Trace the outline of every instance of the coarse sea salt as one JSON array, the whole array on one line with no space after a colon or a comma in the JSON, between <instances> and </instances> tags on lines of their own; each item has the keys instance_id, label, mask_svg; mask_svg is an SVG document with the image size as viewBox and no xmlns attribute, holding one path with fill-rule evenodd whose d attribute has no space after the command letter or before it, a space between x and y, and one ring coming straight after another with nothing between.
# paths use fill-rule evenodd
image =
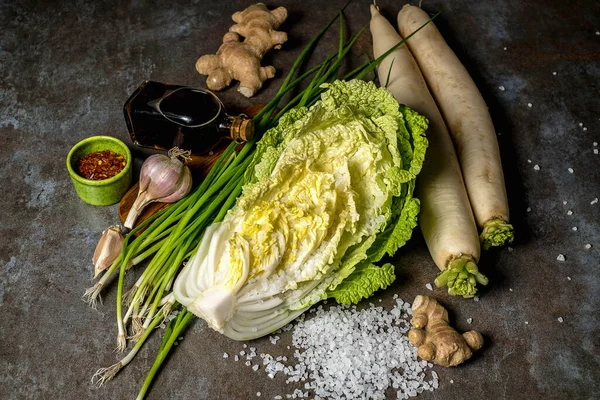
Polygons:
<instances>
[{"instance_id":1,"label":"coarse sea salt","mask_svg":"<svg viewBox=\"0 0 600 400\"><path fill-rule=\"evenodd\" d=\"M540 169L540 166L536 164L537 165L534 165L533 169L537 171L541 170Z\"/></svg>"},{"instance_id":2,"label":"coarse sea salt","mask_svg":"<svg viewBox=\"0 0 600 400\"><path fill-rule=\"evenodd\" d=\"M572 168L568 168L568 172L572 174L574 171Z\"/></svg>"},{"instance_id":3,"label":"coarse sea salt","mask_svg":"<svg viewBox=\"0 0 600 400\"><path fill-rule=\"evenodd\" d=\"M598 203L599 199L598 198L594 198L590 203L591 205L595 205L594 204Z\"/></svg>"},{"instance_id":4,"label":"coarse sea salt","mask_svg":"<svg viewBox=\"0 0 600 400\"><path fill-rule=\"evenodd\" d=\"M557 257L557 260L560 261L565 261L566 259L564 255L563 254L559 254Z\"/></svg>"},{"instance_id":5,"label":"coarse sea salt","mask_svg":"<svg viewBox=\"0 0 600 400\"><path fill-rule=\"evenodd\" d=\"M293 386L302 385L302 390L296 388L284 398L341 399L386 399L387 392L393 389L398 399L407 399L425 391L432 391L440 385L432 364L418 359L415 347L411 345L407 337L412 311L409 304L397 298L391 310L371 304L366 308L360 309L356 306L335 305L328 309L318 306L315 313L301 315L293 325L292 339L294 358L289 360L284 356L273 356L265 352L260 354L265 373L272 379L279 373L287 377L286 382Z\"/></svg>"}]
</instances>

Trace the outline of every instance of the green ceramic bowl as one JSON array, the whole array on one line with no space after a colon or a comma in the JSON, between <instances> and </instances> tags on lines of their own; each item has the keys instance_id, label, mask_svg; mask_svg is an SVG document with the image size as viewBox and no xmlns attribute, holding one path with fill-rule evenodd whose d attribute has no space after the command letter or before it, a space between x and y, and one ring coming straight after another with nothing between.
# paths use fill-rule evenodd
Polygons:
<instances>
[{"instance_id":1,"label":"green ceramic bowl","mask_svg":"<svg viewBox=\"0 0 600 400\"><path fill-rule=\"evenodd\" d=\"M120 201L123 196L131 186L132 176L132 157L129 149L121 140L108 136L94 136L83 140L76 144L69 152L66 161L67 168L76 191L80 198L91 205L104 206L114 204ZM103 150L109 150L125 156L126 160L126 166L120 173L113 177L102 180L92 180L86 179L76 173L77 164L81 158L90 153Z\"/></svg>"}]
</instances>

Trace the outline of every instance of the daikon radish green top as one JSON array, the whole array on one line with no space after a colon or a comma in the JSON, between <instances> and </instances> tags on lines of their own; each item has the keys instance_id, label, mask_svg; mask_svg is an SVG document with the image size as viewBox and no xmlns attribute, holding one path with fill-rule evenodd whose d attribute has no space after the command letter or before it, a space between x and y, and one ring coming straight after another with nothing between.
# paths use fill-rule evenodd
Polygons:
<instances>
[{"instance_id":1,"label":"daikon radish green top","mask_svg":"<svg viewBox=\"0 0 600 400\"><path fill-rule=\"evenodd\" d=\"M327 87L320 100L311 107L293 109L283 116L278 126L268 131L258 144L253 168L249 170L242 195L223 221L208 228L198 250L175 281L174 293L177 300L216 329L234 339L243 340L265 335L283 326L319 300L331 297L343 303L355 302L394 281L394 268L389 263L381 267L373 265L386 254L392 254L410 238L419 209L419 201L412 196L416 176L421 168L427 143L424 134L427 122L424 117L399 104L386 90L362 81L337 81Z\"/></svg>"}]
</instances>

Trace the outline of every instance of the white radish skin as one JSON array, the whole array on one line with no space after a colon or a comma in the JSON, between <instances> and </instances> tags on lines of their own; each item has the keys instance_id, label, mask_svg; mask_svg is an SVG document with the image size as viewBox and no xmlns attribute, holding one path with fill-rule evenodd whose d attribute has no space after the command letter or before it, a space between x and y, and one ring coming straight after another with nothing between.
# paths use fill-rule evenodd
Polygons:
<instances>
[{"instance_id":1,"label":"white radish skin","mask_svg":"<svg viewBox=\"0 0 600 400\"><path fill-rule=\"evenodd\" d=\"M418 64L447 124L457 152L467 191L478 227L484 231L481 236L484 249L509 242L513 240L512 226L508 224L509 218L508 203L498 144L494 127L487 106L474 82L460 61L447 44L433 23L429 23L406 43ZM408 36L431 18L418 6L405 5L398 15L398 24L401 35Z\"/></svg>"},{"instance_id":2,"label":"white radish skin","mask_svg":"<svg viewBox=\"0 0 600 400\"><path fill-rule=\"evenodd\" d=\"M480 245L473 215L454 148L443 119L429 91L422 75L408 48L403 44L387 56L378 67L378 74L381 85L388 81L387 89L391 92L398 102L407 106L428 118L429 124L427 135L429 143L423 167L417 179L416 196L421 200L421 210L419 216L419 223L432 258L442 273L436 283L442 285L448 281L448 275L463 273L467 263L474 279L462 277L470 281L477 280L484 284L488 280L477 271L476 264L480 256ZM379 12L375 6L371 4L371 16L370 29L372 34L374 58L377 58L402 40L392 25ZM448 285L451 293L472 297L475 292L475 284L467 290L459 290L456 286Z\"/></svg>"}]
</instances>

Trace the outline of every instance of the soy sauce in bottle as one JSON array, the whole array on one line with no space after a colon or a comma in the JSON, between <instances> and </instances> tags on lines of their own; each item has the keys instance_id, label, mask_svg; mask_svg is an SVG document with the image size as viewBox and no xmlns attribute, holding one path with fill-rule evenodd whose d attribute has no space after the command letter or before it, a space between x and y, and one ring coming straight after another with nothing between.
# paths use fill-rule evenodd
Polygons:
<instances>
[{"instance_id":1,"label":"soy sauce in bottle","mask_svg":"<svg viewBox=\"0 0 600 400\"><path fill-rule=\"evenodd\" d=\"M201 155L209 154L222 140L234 140L238 142L243 142L251 139L254 133L253 121L244 115L232 116L227 114L224 106L218 97L210 91L152 81L145 81L137 88L124 105L125 120L132 140L136 145L163 150L169 150L175 146L187 150L191 150L192 154Z\"/></svg>"}]
</instances>

